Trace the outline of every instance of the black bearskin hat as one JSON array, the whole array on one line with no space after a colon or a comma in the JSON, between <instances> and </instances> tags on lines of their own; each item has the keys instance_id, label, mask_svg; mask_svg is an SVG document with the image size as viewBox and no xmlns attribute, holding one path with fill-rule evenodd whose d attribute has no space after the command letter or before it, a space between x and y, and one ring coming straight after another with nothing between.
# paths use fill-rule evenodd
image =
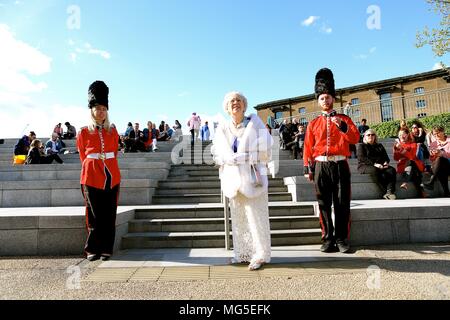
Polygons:
<instances>
[{"instance_id":1,"label":"black bearskin hat","mask_svg":"<svg viewBox=\"0 0 450 320\"><path fill-rule=\"evenodd\" d=\"M335 88L335 83L332 71L331 70L327 68L323 68L317 72L315 79L315 94L316 100L322 94L328 94L334 97L335 99L336 95Z\"/></svg>"},{"instance_id":2,"label":"black bearskin hat","mask_svg":"<svg viewBox=\"0 0 450 320\"><path fill-rule=\"evenodd\" d=\"M88 104L89 108L93 108L97 105L102 105L106 107L109 111L108 100L109 89L107 86L103 81L95 81L89 86L88 95Z\"/></svg>"}]
</instances>

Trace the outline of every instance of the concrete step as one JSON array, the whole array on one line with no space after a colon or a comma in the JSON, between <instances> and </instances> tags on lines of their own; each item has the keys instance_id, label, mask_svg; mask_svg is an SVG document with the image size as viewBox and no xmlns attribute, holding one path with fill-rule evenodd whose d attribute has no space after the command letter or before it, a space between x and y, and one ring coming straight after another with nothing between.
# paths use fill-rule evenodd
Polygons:
<instances>
[{"instance_id":1,"label":"concrete step","mask_svg":"<svg viewBox=\"0 0 450 320\"><path fill-rule=\"evenodd\" d=\"M122 249L128 249L159 248L207 248L224 247L225 243L224 232L162 232L134 233L125 235L122 240ZM314 229L303 229L281 230L271 230L271 242L272 246L298 245L309 244L319 244L321 240L321 231L318 227Z\"/></svg>"},{"instance_id":2,"label":"concrete step","mask_svg":"<svg viewBox=\"0 0 450 320\"><path fill-rule=\"evenodd\" d=\"M202 232L223 231L225 230L223 217L221 218L210 218L162 219L137 219L129 221L129 226L128 233L134 233L159 232ZM312 216L279 216L270 218L270 230L296 229L307 229L320 228L319 218Z\"/></svg>"},{"instance_id":3,"label":"concrete step","mask_svg":"<svg viewBox=\"0 0 450 320\"><path fill-rule=\"evenodd\" d=\"M200 206L196 205L164 205L156 206L154 205L147 209L136 209L135 216L136 219L179 219L202 218L222 218L224 215L224 211L223 204L217 203L219 204L209 204ZM282 216L309 216L314 215L314 208L312 204L302 204L290 202L269 202L269 214L271 217Z\"/></svg>"},{"instance_id":4,"label":"concrete step","mask_svg":"<svg viewBox=\"0 0 450 320\"><path fill-rule=\"evenodd\" d=\"M187 178L183 180L176 178L171 177L166 181L161 181L159 184L159 188L163 189L167 188L168 189L180 189L203 188L220 188L220 181L218 177L215 177L218 179L211 179L207 180L203 179L197 179L195 180ZM269 187L284 187L284 182L282 178L277 179L273 179L269 178Z\"/></svg>"},{"instance_id":5,"label":"concrete step","mask_svg":"<svg viewBox=\"0 0 450 320\"><path fill-rule=\"evenodd\" d=\"M193 194L203 194L207 195L212 193L215 194L220 194L221 191L220 186L216 188L204 188L200 186L196 186L191 188L176 189L168 188L163 188L160 185L156 191L155 196L181 196ZM269 193L287 193L288 190L286 186L280 187L269 187Z\"/></svg>"},{"instance_id":6,"label":"concrete step","mask_svg":"<svg viewBox=\"0 0 450 320\"><path fill-rule=\"evenodd\" d=\"M17 207L53 207L84 206L85 204L81 193L80 180L45 180L43 181L14 181L0 182L0 207L6 208ZM149 179L123 179L120 186L119 201L119 205L148 205L152 203L152 199L158 181Z\"/></svg>"},{"instance_id":7,"label":"concrete step","mask_svg":"<svg viewBox=\"0 0 450 320\"><path fill-rule=\"evenodd\" d=\"M351 177L351 191L352 200L371 200L382 199L383 193L382 191L374 181L370 175L353 174ZM310 182L302 176L295 177L288 177L284 178L285 183L288 187L289 192L291 193L294 201L312 201L316 200L316 194L314 184ZM397 199L403 199L418 198L418 192L412 183L408 183L408 189L406 190L400 188L401 181L399 175L397 176L396 193ZM437 182L435 182L433 191L425 189L425 195L430 198L441 197L443 196L443 191L441 185ZM427 182L429 179L429 174L424 174L423 182Z\"/></svg>"},{"instance_id":8,"label":"concrete step","mask_svg":"<svg viewBox=\"0 0 450 320\"><path fill-rule=\"evenodd\" d=\"M7 170L3 169L0 169L0 181L34 181L57 180L75 180L80 178L81 168L80 164L53 164L51 165L36 165L14 166ZM170 167L167 163L161 162L149 162L147 163L134 163L137 165L129 164L120 164L121 175L122 179L149 179L164 180L168 177Z\"/></svg>"},{"instance_id":9,"label":"concrete step","mask_svg":"<svg viewBox=\"0 0 450 320\"><path fill-rule=\"evenodd\" d=\"M153 195L153 204L177 204L208 203L221 203L221 197L220 192L216 194L184 194L183 196L177 195ZM290 193L269 193L269 201L291 201L292 197Z\"/></svg>"}]
</instances>

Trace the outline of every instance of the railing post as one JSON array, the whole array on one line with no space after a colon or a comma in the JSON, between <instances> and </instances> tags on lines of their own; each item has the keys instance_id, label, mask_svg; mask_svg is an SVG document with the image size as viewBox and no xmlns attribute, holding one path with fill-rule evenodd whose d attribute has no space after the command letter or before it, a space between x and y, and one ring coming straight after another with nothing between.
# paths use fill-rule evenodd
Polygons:
<instances>
[{"instance_id":1,"label":"railing post","mask_svg":"<svg viewBox=\"0 0 450 320\"><path fill-rule=\"evenodd\" d=\"M224 220L225 240L225 248L226 250L230 250L231 249L230 238L230 226L229 222L230 218L229 201L229 199L222 193L222 202L224 205Z\"/></svg>"}]
</instances>

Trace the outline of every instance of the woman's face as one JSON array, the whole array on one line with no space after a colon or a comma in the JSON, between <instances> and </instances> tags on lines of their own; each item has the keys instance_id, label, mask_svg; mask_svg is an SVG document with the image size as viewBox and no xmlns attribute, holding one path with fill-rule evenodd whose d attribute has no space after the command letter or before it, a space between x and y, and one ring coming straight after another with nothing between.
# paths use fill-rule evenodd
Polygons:
<instances>
[{"instance_id":1,"label":"woman's face","mask_svg":"<svg viewBox=\"0 0 450 320\"><path fill-rule=\"evenodd\" d=\"M445 133L442 131L433 130L433 136L437 139L441 140L445 140Z\"/></svg>"},{"instance_id":2,"label":"woman's face","mask_svg":"<svg viewBox=\"0 0 450 320\"><path fill-rule=\"evenodd\" d=\"M100 123L104 122L107 116L107 113L108 111L106 107L102 105L98 105L92 108L93 115L95 119L98 123Z\"/></svg>"},{"instance_id":3,"label":"woman's face","mask_svg":"<svg viewBox=\"0 0 450 320\"><path fill-rule=\"evenodd\" d=\"M231 116L239 116L244 114L244 108L245 108L243 100L237 95L233 95L228 103L228 111Z\"/></svg>"},{"instance_id":4,"label":"woman's face","mask_svg":"<svg viewBox=\"0 0 450 320\"><path fill-rule=\"evenodd\" d=\"M366 139L369 144L374 144L375 142L375 138L376 138L375 134L371 133L367 133L366 135Z\"/></svg>"},{"instance_id":5,"label":"woman's face","mask_svg":"<svg viewBox=\"0 0 450 320\"><path fill-rule=\"evenodd\" d=\"M400 131L399 134L399 136L398 136L401 142L407 142L408 138L408 134L406 132L402 131Z\"/></svg>"}]
</instances>

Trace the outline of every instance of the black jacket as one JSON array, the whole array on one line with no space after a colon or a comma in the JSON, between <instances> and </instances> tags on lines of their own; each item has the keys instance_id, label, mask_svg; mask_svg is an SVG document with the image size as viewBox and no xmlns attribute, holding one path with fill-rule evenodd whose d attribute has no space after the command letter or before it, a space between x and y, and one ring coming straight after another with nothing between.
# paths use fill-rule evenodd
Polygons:
<instances>
[{"instance_id":1,"label":"black jacket","mask_svg":"<svg viewBox=\"0 0 450 320\"><path fill-rule=\"evenodd\" d=\"M40 164L41 162L41 154L39 149L37 148L31 148L29 152L26 159L26 164Z\"/></svg>"},{"instance_id":2,"label":"black jacket","mask_svg":"<svg viewBox=\"0 0 450 320\"><path fill-rule=\"evenodd\" d=\"M384 164L385 162L389 163L390 161L389 157L383 145L378 143L372 145L370 144L361 143L357 145L358 171L365 166L372 166L375 164Z\"/></svg>"}]
</instances>

